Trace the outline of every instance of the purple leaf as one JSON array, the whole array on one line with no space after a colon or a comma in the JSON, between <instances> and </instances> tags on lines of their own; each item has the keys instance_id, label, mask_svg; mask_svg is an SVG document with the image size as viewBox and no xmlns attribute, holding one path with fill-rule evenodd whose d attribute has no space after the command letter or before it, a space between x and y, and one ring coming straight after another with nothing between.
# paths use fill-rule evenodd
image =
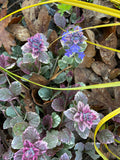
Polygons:
<instances>
[{"instance_id":1,"label":"purple leaf","mask_svg":"<svg viewBox=\"0 0 120 160\"><path fill-rule=\"evenodd\" d=\"M67 153L64 153L60 158L59 160L70 160L69 155L68 157Z\"/></svg>"},{"instance_id":2,"label":"purple leaf","mask_svg":"<svg viewBox=\"0 0 120 160\"><path fill-rule=\"evenodd\" d=\"M58 13L55 13L54 17L54 21L56 25L62 28L65 28L66 24L66 20L64 16L62 16Z\"/></svg>"},{"instance_id":3,"label":"purple leaf","mask_svg":"<svg viewBox=\"0 0 120 160\"><path fill-rule=\"evenodd\" d=\"M14 160L22 160L23 153L23 149L20 149L20 150L16 152L14 156Z\"/></svg>"},{"instance_id":4,"label":"purple leaf","mask_svg":"<svg viewBox=\"0 0 120 160\"><path fill-rule=\"evenodd\" d=\"M0 101L10 101L12 98L12 94L9 89L5 88L1 88L0 91Z\"/></svg>"},{"instance_id":5,"label":"purple leaf","mask_svg":"<svg viewBox=\"0 0 120 160\"><path fill-rule=\"evenodd\" d=\"M34 143L39 140L40 140L40 136L36 129L33 127L29 126L23 133L23 142L24 140L28 140L32 143Z\"/></svg>"},{"instance_id":6,"label":"purple leaf","mask_svg":"<svg viewBox=\"0 0 120 160\"><path fill-rule=\"evenodd\" d=\"M100 142L100 143L105 144L109 144L114 142L114 136L112 132L107 129L103 129L105 130L102 130L98 133L97 138Z\"/></svg>"},{"instance_id":7,"label":"purple leaf","mask_svg":"<svg viewBox=\"0 0 120 160\"><path fill-rule=\"evenodd\" d=\"M64 105L65 101L64 97L60 97L55 99L54 99L51 106L55 111L60 112L64 111Z\"/></svg>"},{"instance_id":8,"label":"purple leaf","mask_svg":"<svg viewBox=\"0 0 120 160\"><path fill-rule=\"evenodd\" d=\"M2 54L1 56L0 54L0 66L4 68L10 65L8 62L8 61L10 58L9 57Z\"/></svg>"},{"instance_id":9,"label":"purple leaf","mask_svg":"<svg viewBox=\"0 0 120 160\"><path fill-rule=\"evenodd\" d=\"M53 116L47 115L43 117L43 122L42 122L44 127L46 128L44 129L50 130L52 128L52 124L53 120L52 121L52 117Z\"/></svg>"},{"instance_id":10,"label":"purple leaf","mask_svg":"<svg viewBox=\"0 0 120 160\"><path fill-rule=\"evenodd\" d=\"M64 130L63 128L61 132L60 130L58 137L61 142L65 143L69 143L71 139L71 131L70 133L69 129L65 128Z\"/></svg>"}]
</instances>

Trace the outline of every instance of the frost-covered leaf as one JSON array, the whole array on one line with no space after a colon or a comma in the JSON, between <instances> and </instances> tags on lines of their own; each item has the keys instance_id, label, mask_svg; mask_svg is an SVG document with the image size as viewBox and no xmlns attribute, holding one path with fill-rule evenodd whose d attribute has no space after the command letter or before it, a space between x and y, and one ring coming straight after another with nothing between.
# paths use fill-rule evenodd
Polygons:
<instances>
[{"instance_id":1,"label":"frost-covered leaf","mask_svg":"<svg viewBox=\"0 0 120 160\"><path fill-rule=\"evenodd\" d=\"M64 115L69 119L74 121L74 116L76 112L76 110L72 107L68 109L69 110L64 111Z\"/></svg>"},{"instance_id":2,"label":"frost-covered leaf","mask_svg":"<svg viewBox=\"0 0 120 160\"><path fill-rule=\"evenodd\" d=\"M75 94L74 100L78 103L80 101L84 103L85 104L87 104L88 100L87 96L83 93L84 92L79 91Z\"/></svg>"},{"instance_id":3,"label":"frost-covered leaf","mask_svg":"<svg viewBox=\"0 0 120 160\"><path fill-rule=\"evenodd\" d=\"M45 88L41 88L40 90L39 88L38 94L41 98L43 100L47 101L51 99L52 95L52 90Z\"/></svg>"},{"instance_id":4,"label":"frost-covered leaf","mask_svg":"<svg viewBox=\"0 0 120 160\"><path fill-rule=\"evenodd\" d=\"M7 118L4 122L3 125L3 129L6 129L11 128L10 122L11 118Z\"/></svg>"},{"instance_id":5,"label":"frost-covered leaf","mask_svg":"<svg viewBox=\"0 0 120 160\"><path fill-rule=\"evenodd\" d=\"M80 142L76 144L74 150L76 150L75 153L76 155L75 160L82 160L82 153L84 149L84 144L81 142Z\"/></svg>"},{"instance_id":6,"label":"frost-covered leaf","mask_svg":"<svg viewBox=\"0 0 120 160\"><path fill-rule=\"evenodd\" d=\"M56 147L58 142L58 136L59 132L55 130L53 130L50 132L48 131L46 136L43 140L47 142L48 144L48 149L51 149Z\"/></svg>"},{"instance_id":7,"label":"frost-covered leaf","mask_svg":"<svg viewBox=\"0 0 120 160\"><path fill-rule=\"evenodd\" d=\"M7 101L11 100L12 96L12 94L9 89L5 88L1 88L0 91L0 101Z\"/></svg>"},{"instance_id":8,"label":"frost-covered leaf","mask_svg":"<svg viewBox=\"0 0 120 160\"><path fill-rule=\"evenodd\" d=\"M60 14L56 12L54 16L54 21L56 25L62 28L65 28L66 22L66 21L65 17L60 15Z\"/></svg>"},{"instance_id":9,"label":"frost-covered leaf","mask_svg":"<svg viewBox=\"0 0 120 160\"><path fill-rule=\"evenodd\" d=\"M23 118L21 116L17 116L13 118L10 120L10 126L12 127L17 123L24 122Z\"/></svg>"},{"instance_id":10,"label":"frost-covered leaf","mask_svg":"<svg viewBox=\"0 0 120 160\"><path fill-rule=\"evenodd\" d=\"M55 154L59 157L61 157L65 152L69 157L70 160L72 158L72 154L71 151L70 151L67 149L63 149L65 148L62 149L58 152Z\"/></svg>"},{"instance_id":11,"label":"frost-covered leaf","mask_svg":"<svg viewBox=\"0 0 120 160\"><path fill-rule=\"evenodd\" d=\"M26 122L19 122L21 123L16 123L13 128L13 131L16 136L22 135L23 131L24 132L28 125Z\"/></svg>"},{"instance_id":12,"label":"frost-covered leaf","mask_svg":"<svg viewBox=\"0 0 120 160\"><path fill-rule=\"evenodd\" d=\"M74 147L75 143L75 137L73 133L71 131L71 138L69 142L69 143L64 144L64 146L66 149L70 149Z\"/></svg>"},{"instance_id":13,"label":"frost-covered leaf","mask_svg":"<svg viewBox=\"0 0 120 160\"><path fill-rule=\"evenodd\" d=\"M0 84L2 84L6 83L7 80L4 74L0 74Z\"/></svg>"},{"instance_id":14,"label":"frost-covered leaf","mask_svg":"<svg viewBox=\"0 0 120 160\"><path fill-rule=\"evenodd\" d=\"M81 138L86 139L88 138L90 130L87 128L86 128L84 132L81 132L79 129L78 124L74 123L74 127L77 132Z\"/></svg>"},{"instance_id":15,"label":"frost-covered leaf","mask_svg":"<svg viewBox=\"0 0 120 160\"><path fill-rule=\"evenodd\" d=\"M16 96L20 95L21 93L22 88L20 82L16 81L14 82L12 82L9 88L13 95Z\"/></svg>"},{"instance_id":16,"label":"frost-covered leaf","mask_svg":"<svg viewBox=\"0 0 120 160\"><path fill-rule=\"evenodd\" d=\"M19 113L21 116L21 112L20 108L19 108L15 106L13 107L16 109L14 110L12 106L11 106L7 108L6 111L6 115L10 117L16 117L17 115L15 111L15 110Z\"/></svg>"},{"instance_id":17,"label":"frost-covered leaf","mask_svg":"<svg viewBox=\"0 0 120 160\"><path fill-rule=\"evenodd\" d=\"M24 146L23 145L22 135L18 136L15 136L12 141L11 145L13 149L20 149Z\"/></svg>"},{"instance_id":18,"label":"frost-covered leaf","mask_svg":"<svg viewBox=\"0 0 120 160\"><path fill-rule=\"evenodd\" d=\"M67 153L64 153L60 158L59 160L70 160L69 155L68 157Z\"/></svg>"},{"instance_id":19,"label":"frost-covered leaf","mask_svg":"<svg viewBox=\"0 0 120 160\"><path fill-rule=\"evenodd\" d=\"M60 124L61 120L60 116L58 115L54 112L52 112L52 120L53 118L52 128L55 128Z\"/></svg>"},{"instance_id":20,"label":"frost-covered leaf","mask_svg":"<svg viewBox=\"0 0 120 160\"><path fill-rule=\"evenodd\" d=\"M54 81L54 83L58 84L63 83L66 79L66 74L67 73L63 72L57 76L53 81Z\"/></svg>"},{"instance_id":21,"label":"frost-covered leaf","mask_svg":"<svg viewBox=\"0 0 120 160\"><path fill-rule=\"evenodd\" d=\"M65 143L69 143L71 139L71 132L66 128L64 128L64 130L63 128L61 132L60 130L58 137L61 142Z\"/></svg>"},{"instance_id":22,"label":"frost-covered leaf","mask_svg":"<svg viewBox=\"0 0 120 160\"><path fill-rule=\"evenodd\" d=\"M44 53L39 54L38 60L43 63L48 64L50 60L48 55L45 51Z\"/></svg>"},{"instance_id":23,"label":"frost-covered leaf","mask_svg":"<svg viewBox=\"0 0 120 160\"><path fill-rule=\"evenodd\" d=\"M32 143L34 143L40 139L40 136L38 132L34 127L30 126L27 128L26 129L23 133L23 141L26 140L28 140Z\"/></svg>"},{"instance_id":24,"label":"frost-covered leaf","mask_svg":"<svg viewBox=\"0 0 120 160\"><path fill-rule=\"evenodd\" d=\"M35 60L33 58L31 53L24 53L23 56L23 63L34 63Z\"/></svg>"},{"instance_id":25,"label":"frost-covered leaf","mask_svg":"<svg viewBox=\"0 0 120 160\"><path fill-rule=\"evenodd\" d=\"M34 127L38 127L38 126L40 123L40 118L38 114L34 112L28 112L27 115L27 120L29 121L29 125Z\"/></svg>"},{"instance_id":26,"label":"frost-covered leaf","mask_svg":"<svg viewBox=\"0 0 120 160\"><path fill-rule=\"evenodd\" d=\"M51 105L51 106L55 111L60 112L64 111L64 105L65 101L64 97L61 97L54 99Z\"/></svg>"},{"instance_id":27,"label":"frost-covered leaf","mask_svg":"<svg viewBox=\"0 0 120 160\"><path fill-rule=\"evenodd\" d=\"M107 129L103 129L105 130L102 130L98 133L97 138L100 142L100 143L105 144L109 144L114 142L114 136L112 132Z\"/></svg>"}]
</instances>

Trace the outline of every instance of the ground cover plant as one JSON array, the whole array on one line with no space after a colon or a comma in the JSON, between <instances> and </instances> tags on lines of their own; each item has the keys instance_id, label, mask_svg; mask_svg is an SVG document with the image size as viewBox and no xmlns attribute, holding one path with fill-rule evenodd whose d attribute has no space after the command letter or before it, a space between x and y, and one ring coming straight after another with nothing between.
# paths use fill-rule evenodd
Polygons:
<instances>
[{"instance_id":1,"label":"ground cover plant","mask_svg":"<svg viewBox=\"0 0 120 160\"><path fill-rule=\"evenodd\" d=\"M86 160L90 159L97 160L101 159L100 154L97 153L94 146L94 135L99 121L114 110L119 108L120 100L120 87L108 88L101 88L85 90L64 90L67 88L71 89L77 87L84 87L87 85L100 84L110 82L117 82L120 78L120 70L119 66L120 58L120 52L114 49L120 49L120 26L111 26L104 28L98 28L83 30L87 27L104 24L118 23L120 20L114 17L100 13L66 4L54 2L52 3L34 7L24 10L9 17L0 22L0 93L0 114L1 118L0 127L0 160ZM101 126L97 135L96 146L107 158L112 160L120 157L120 113ZM39 3L39 0L22 0L17 2L5 0L1 2L0 18L1 18L14 11L23 7ZM119 1L93 0L84 0L90 3L97 4L111 8L115 8L119 9ZM109 47L108 49L98 46L98 45ZM51 88L60 88L61 90L53 89ZM47 87L42 87L36 84L42 85Z\"/></svg>"}]
</instances>

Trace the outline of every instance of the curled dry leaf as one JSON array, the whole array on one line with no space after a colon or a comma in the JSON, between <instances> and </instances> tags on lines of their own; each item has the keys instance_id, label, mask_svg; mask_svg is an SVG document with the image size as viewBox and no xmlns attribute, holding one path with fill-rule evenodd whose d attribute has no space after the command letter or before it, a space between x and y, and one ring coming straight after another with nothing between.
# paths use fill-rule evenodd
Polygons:
<instances>
[{"instance_id":1,"label":"curled dry leaf","mask_svg":"<svg viewBox=\"0 0 120 160\"><path fill-rule=\"evenodd\" d=\"M94 58L91 57L94 57L96 54L95 46L88 43L87 46L87 47L84 53L85 53L85 59L84 57L83 62L78 66L81 68L86 68L84 67L89 68L90 68L92 63L94 62ZM86 30L85 33L86 38L87 36L87 40L92 42L95 43L95 36L94 32L90 30Z\"/></svg>"},{"instance_id":2,"label":"curled dry leaf","mask_svg":"<svg viewBox=\"0 0 120 160\"><path fill-rule=\"evenodd\" d=\"M6 51L10 54L11 54L11 46L15 46L16 44L15 39L14 41L14 36L12 34L5 30L5 29L8 25L8 24L11 20L11 16L10 16L4 20L3 19L0 23L0 47L3 45ZM5 8L1 10L0 13L0 18L4 17L5 15L6 17L7 12L6 8Z\"/></svg>"},{"instance_id":3,"label":"curled dry leaf","mask_svg":"<svg viewBox=\"0 0 120 160\"><path fill-rule=\"evenodd\" d=\"M46 79L46 78L41 75L39 75L35 73L33 73L29 80L42 85L45 85L49 84L49 80ZM41 87L34 84L30 83L30 88L33 89L34 88L38 89Z\"/></svg>"},{"instance_id":4,"label":"curled dry leaf","mask_svg":"<svg viewBox=\"0 0 120 160\"><path fill-rule=\"evenodd\" d=\"M115 52L110 50L108 50L104 48L100 48L100 53L102 60L104 63L109 65L112 70L117 64L116 60L115 59ZM104 45L108 47L115 48L117 47L117 38L115 34L115 33L110 34L105 40L104 40L99 44Z\"/></svg>"},{"instance_id":5,"label":"curled dry leaf","mask_svg":"<svg viewBox=\"0 0 120 160\"><path fill-rule=\"evenodd\" d=\"M31 96L29 92L26 92L25 94L24 103L27 105L25 106L26 112L30 112L31 110L31 112L35 112L35 104L34 104Z\"/></svg>"},{"instance_id":6,"label":"curled dry leaf","mask_svg":"<svg viewBox=\"0 0 120 160\"><path fill-rule=\"evenodd\" d=\"M27 41L27 40L30 36L28 29L23 26L20 24L11 24L9 27L9 31L13 33L13 34L18 40L23 41Z\"/></svg>"},{"instance_id":7,"label":"curled dry leaf","mask_svg":"<svg viewBox=\"0 0 120 160\"><path fill-rule=\"evenodd\" d=\"M108 66L109 65L103 64L105 63L98 61L94 61L96 62L92 63L91 67L96 74L103 77L108 77L108 74L110 70Z\"/></svg>"},{"instance_id":8,"label":"curled dry leaf","mask_svg":"<svg viewBox=\"0 0 120 160\"><path fill-rule=\"evenodd\" d=\"M51 17L49 16L47 8L44 6L40 7L42 6L36 6L38 7L33 7L26 10L24 10L22 11L24 15L25 19L25 21L29 30L31 35L33 35L37 33L43 33L47 31ZM22 3L22 7L24 7L35 4L39 3L39 0L26 0Z\"/></svg>"},{"instance_id":9,"label":"curled dry leaf","mask_svg":"<svg viewBox=\"0 0 120 160\"><path fill-rule=\"evenodd\" d=\"M92 71L91 69L83 68L79 68L79 67L75 69L74 72L75 83L80 82L82 82L86 84L87 83L101 83L102 81L100 77L98 76L93 72Z\"/></svg>"},{"instance_id":10,"label":"curled dry leaf","mask_svg":"<svg viewBox=\"0 0 120 160\"><path fill-rule=\"evenodd\" d=\"M52 31L49 36L48 39L49 45L51 43L58 38L57 34L55 30L52 30ZM49 47L51 48L49 48L52 52L56 54L56 48L57 40L56 42L52 44L53 45ZM48 31L49 31L49 30L48 29Z\"/></svg>"},{"instance_id":11,"label":"curled dry leaf","mask_svg":"<svg viewBox=\"0 0 120 160\"><path fill-rule=\"evenodd\" d=\"M113 69L109 74L109 77L111 80L116 78L116 77L120 75L120 69L118 68Z\"/></svg>"},{"instance_id":12,"label":"curled dry leaf","mask_svg":"<svg viewBox=\"0 0 120 160\"><path fill-rule=\"evenodd\" d=\"M110 22L112 17L108 15L101 13L97 12L84 9L83 12L83 14L85 18L83 22L84 27L93 26L94 25L98 25L104 23L109 23ZM113 8L112 2L111 4L109 1L97 0L93 0L93 3L98 5L105 6L112 8Z\"/></svg>"}]
</instances>

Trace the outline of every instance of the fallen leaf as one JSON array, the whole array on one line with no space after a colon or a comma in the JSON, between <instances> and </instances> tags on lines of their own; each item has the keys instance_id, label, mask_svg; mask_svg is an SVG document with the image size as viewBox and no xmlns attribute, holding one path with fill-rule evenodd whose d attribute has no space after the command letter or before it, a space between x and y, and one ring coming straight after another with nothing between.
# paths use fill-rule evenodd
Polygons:
<instances>
[{"instance_id":1,"label":"fallen leaf","mask_svg":"<svg viewBox=\"0 0 120 160\"><path fill-rule=\"evenodd\" d=\"M109 74L109 77L111 80L116 78L116 77L120 75L120 69L118 68L113 69Z\"/></svg>"},{"instance_id":2,"label":"fallen leaf","mask_svg":"<svg viewBox=\"0 0 120 160\"><path fill-rule=\"evenodd\" d=\"M27 105L25 106L26 112L31 112L29 111L35 112L35 105L29 92L26 92L25 94L24 103Z\"/></svg>"},{"instance_id":3,"label":"fallen leaf","mask_svg":"<svg viewBox=\"0 0 120 160\"><path fill-rule=\"evenodd\" d=\"M83 68L78 68L80 67L76 68L75 67L74 74L75 83L82 82L86 84L87 82L87 84L90 83L101 83L102 81L100 77L98 76L93 72L92 71L91 69Z\"/></svg>"},{"instance_id":4,"label":"fallen leaf","mask_svg":"<svg viewBox=\"0 0 120 160\"><path fill-rule=\"evenodd\" d=\"M29 80L42 85L46 85L49 84L49 80L48 80L44 77L41 75L39 75L35 73L33 73ZM34 84L30 83L30 88L33 89L40 89L41 87Z\"/></svg>"},{"instance_id":5,"label":"fallen leaf","mask_svg":"<svg viewBox=\"0 0 120 160\"><path fill-rule=\"evenodd\" d=\"M117 63L115 59L115 52L110 50L108 50L104 48L100 48L100 55L102 59L102 61L106 64L108 64L111 68L112 70L117 64ZM99 44L109 47L114 48L118 47L117 46L117 38L115 34L116 33L113 33L111 34L104 40Z\"/></svg>"},{"instance_id":6,"label":"fallen leaf","mask_svg":"<svg viewBox=\"0 0 120 160\"><path fill-rule=\"evenodd\" d=\"M52 30L48 38L49 45L51 43L58 38L57 34L55 30ZM57 54L56 51L56 47L57 41L51 45L49 49L54 53ZM48 31L49 33L49 30Z\"/></svg>"},{"instance_id":7,"label":"fallen leaf","mask_svg":"<svg viewBox=\"0 0 120 160\"><path fill-rule=\"evenodd\" d=\"M27 40L30 36L28 29L23 26L20 24L11 24L8 29L18 40L23 41L21 42L27 41Z\"/></svg>"},{"instance_id":8,"label":"fallen leaf","mask_svg":"<svg viewBox=\"0 0 120 160\"><path fill-rule=\"evenodd\" d=\"M26 10L24 10L22 11L24 15L25 21L29 30L31 35L33 35L37 33L43 33L47 31L48 29L49 23L51 19L51 16L49 16L47 8L44 6L36 6L38 7L33 7ZM34 4L36 4L40 1L38 0L26 0L22 3L22 7L28 6Z\"/></svg>"},{"instance_id":9,"label":"fallen leaf","mask_svg":"<svg viewBox=\"0 0 120 160\"><path fill-rule=\"evenodd\" d=\"M11 54L11 46L15 46L16 44L15 39L14 41L14 36L6 30L5 29L8 25L8 24L11 20L11 16L10 16L4 20L0 22L0 47L3 45L6 51L10 54ZM7 12L6 8L4 9L2 9L0 13L0 18L4 17L5 15L6 17Z\"/></svg>"},{"instance_id":10,"label":"fallen leaf","mask_svg":"<svg viewBox=\"0 0 120 160\"><path fill-rule=\"evenodd\" d=\"M103 23L107 24L105 23L109 23L111 22L111 18L115 19L114 18L114 17L101 13L89 10L84 9L83 12L83 16L85 17L84 21L80 24L84 25L84 27L92 26L94 25L98 25ZM98 5L105 6L112 8L113 8L112 2L111 4L109 1L97 0L93 0L93 3Z\"/></svg>"},{"instance_id":11,"label":"fallen leaf","mask_svg":"<svg viewBox=\"0 0 120 160\"><path fill-rule=\"evenodd\" d=\"M110 70L108 66L109 65L103 64L105 63L98 61L96 61L92 63L91 67L96 74L103 77L108 77L108 72L109 74Z\"/></svg>"}]
</instances>

